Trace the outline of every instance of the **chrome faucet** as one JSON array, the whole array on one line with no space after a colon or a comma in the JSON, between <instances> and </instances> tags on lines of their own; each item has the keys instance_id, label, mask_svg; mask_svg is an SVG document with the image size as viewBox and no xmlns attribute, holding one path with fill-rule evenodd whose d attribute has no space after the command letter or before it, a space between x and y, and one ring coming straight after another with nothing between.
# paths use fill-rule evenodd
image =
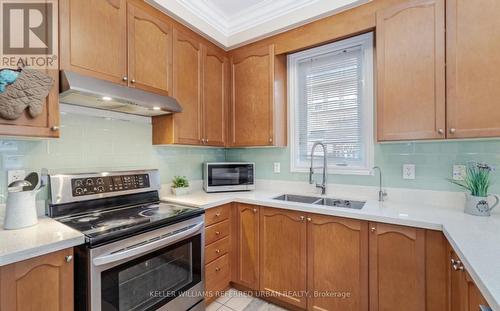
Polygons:
<instances>
[{"instance_id":1,"label":"chrome faucet","mask_svg":"<svg viewBox=\"0 0 500 311\"><path fill-rule=\"evenodd\" d=\"M313 144L311 152L311 162L309 176L309 182L310 184L314 184L313 176L314 172L314 153L317 146L320 145L322 146L324 155L323 156L323 168L322 166L323 172L323 177L322 184L320 184L316 183L316 187L322 189L321 193L322 195L326 194L327 176L327 152L326 147L323 143L319 142L317 142Z\"/></svg>"},{"instance_id":2,"label":"chrome faucet","mask_svg":"<svg viewBox=\"0 0 500 311\"><path fill-rule=\"evenodd\" d=\"M387 196L387 192L385 192L382 188L382 171L380 167L376 166L372 168L374 169L372 170L378 170L379 172L379 185L378 200L379 202L383 202L385 197Z\"/></svg>"}]
</instances>

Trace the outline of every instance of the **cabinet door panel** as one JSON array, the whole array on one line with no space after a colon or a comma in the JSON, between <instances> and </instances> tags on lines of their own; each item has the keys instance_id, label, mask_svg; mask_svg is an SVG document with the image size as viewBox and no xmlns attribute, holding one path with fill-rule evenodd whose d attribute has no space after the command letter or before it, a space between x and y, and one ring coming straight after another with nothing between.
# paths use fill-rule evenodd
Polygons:
<instances>
[{"instance_id":1,"label":"cabinet door panel","mask_svg":"<svg viewBox=\"0 0 500 311\"><path fill-rule=\"evenodd\" d=\"M44 71L54 79L54 83L51 90L44 103L43 109L39 116L34 118L30 116L27 110L16 120L10 120L0 119L0 135L13 136L46 137L50 137L52 138L59 137L59 122L59 71L54 69Z\"/></svg>"},{"instance_id":2,"label":"cabinet door panel","mask_svg":"<svg viewBox=\"0 0 500 311\"><path fill-rule=\"evenodd\" d=\"M174 28L174 39L173 64L174 66L173 95L179 102L183 110L181 113L174 114L174 135L175 143L182 144L192 144L197 145L201 143L202 126L201 113L201 93L202 57L201 44L192 36Z\"/></svg>"},{"instance_id":3,"label":"cabinet door panel","mask_svg":"<svg viewBox=\"0 0 500 311\"><path fill-rule=\"evenodd\" d=\"M204 137L208 145L217 146L224 146L226 134L226 122L228 90L228 63L227 59L223 53L212 48L207 48L205 56L204 81L204 100L203 104L204 108Z\"/></svg>"},{"instance_id":4,"label":"cabinet door panel","mask_svg":"<svg viewBox=\"0 0 500 311\"><path fill-rule=\"evenodd\" d=\"M61 69L73 71L118 83L127 84L127 82L122 80L127 74L127 41L126 0L60 0L60 33Z\"/></svg>"},{"instance_id":5,"label":"cabinet door panel","mask_svg":"<svg viewBox=\"0 0 500 311\"><path fill-rule=\"evenodd\" d=\"M232 75L232 145L237 146L261 146L272 145L273 131L273 104L274 96L273 92L274 70L274 46L248 50L244 55L233 56L231 65Z\"/></svg>"},{"instance_id":6,"label":"cabinet door panel","mask_svg":"<svg viewBox=\"0 0 500 311\"><path fill-rule=\"evenodd\" d=\"M65 258L73 255L73 249L67 249L46 255L0 267L0 310L24 311L35 310L40 310L42 305L44 310L49 310L72 311L74 303L73 298L73 261L67 262Z\"/></svg>"},{"instance_id":7,"label":"cabinet door panel","mask_svg":"<svg viewBox=\"0 0 500 311\"><path fill-rule=\"evenodd\" d=\"M434 139L445 138L445 21L444 0L415 0L377 12L377 50L378 98L377 102L378 118L378 141L425 139Z\"/></svg>"},{"instance_id":8,"label":"cabinet door panel","mask_svg":"<svg viewBox=\"0 0 500 311\"><path fill-rule=\"evenodd\" d=\"M370 223L371 232L369 241L370 261L370 311L396 310L417 311L425 310L426 306L425 267L425 230L388 224Z\"/></svg>"},{"instance_id":9,"label":"cabinet door panel","mask_svg":"<svg viewBox=\"0 0 500 311\"><path fill-rule=\"evenodd\" d=\"M167 95L170 90L172 67L171 69L172 46L172 32L171 25L158 17L148 13L130 4L128 6L128 48L129 56L128 58L129 86L160 94Z\"/></svg>"},{"instance_id":10,"label":"cabinet door panel","mask_svg":"<svg viewBox=\"0 0 500 311\"><path fill-rule=\"evenodd\" d=\"M367 222L349 219L316 215L308 215L307 235L308 263L308 292L313 293L331 293L336 295L322 296L311 296L308 301L308 310L326 311L327 310L364 311L368 309L368 226ZM335 296L342 293L349 294L349 297Z\"/></svg>"},{"instance_id":11,"label":"cabinet door panel","mask_svg":"<svg viewBox=\"0 0 500 311\"><path fill-rule=\"evenodd\" d=\"M304 213L270 208L262 208L261 211L260 231L261 229L260 244L261 251L260 258L260 290L265 291L273 295L278 299L289 304L302 308L306 308L306 291L307 287L306 272L306 227Z\"/></svg>"},{"instance_id":12,"label":"cabinet door panel","mask_svg":"<svg viewBox=\"0 0 500 311\"><path fill-rule=\"evenodd\" d=\"M500 71L500 58L498 52L500 48L500 41L496 38L500 37L500 19L498 15L500 8L500 2L496 0L482 0L478 1L458 0L447 0L447 104L448 138L488 137L500 137L500 109L498 109L498 99L500 95Z\"/></svg>"},{"instance_id":13,"label":"cabinet door panel","mask_svg":"<svg viewBox=\"0 0 500 311\"><path fill-rule=\"evenodd\" d=\"M259 290L259 221L260 207L246 204L237 204L237 217L235 217L236 225L235 227L237 232L236 237L236 263L233 281L248 288L255 290Z\"/></svg>"}]
</instances>

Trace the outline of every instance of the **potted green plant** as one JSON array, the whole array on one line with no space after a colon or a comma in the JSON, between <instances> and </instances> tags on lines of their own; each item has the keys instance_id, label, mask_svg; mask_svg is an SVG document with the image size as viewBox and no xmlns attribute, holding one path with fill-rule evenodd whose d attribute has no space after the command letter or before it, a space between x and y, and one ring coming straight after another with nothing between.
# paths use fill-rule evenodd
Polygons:
<instances>
[{"instance_id":1,"label":"potted green plant","mask_svg":"<svg viewBox=\"0 0 500 311\"><path fill-rule=\"evenodd\" d=\"M172 184L171 188L174 195L183 195L189 193L190 189L189 187L189 183L186 177L184 176L175 176L172 180Z\"/></svg>"},{"instance_id":2,"label":"potted green plant","mask_svg":"<svg viewBox=\"0 0 500 311\"><path fill-rule=\"evenodd\" d=\"M491 184L491 180L490 175L493 169L491 166L485 163L469 162L466 168L466 174L463 181L450 180L451 182L467 190L466 195L465 210L464 208L465 213L480 216L489 216L492 209L498 205L499 199L497 195L490 195L487 193ZM488 198L490 196L495 198L495 203L491 207Z\"/></svg>"}]
</instances>

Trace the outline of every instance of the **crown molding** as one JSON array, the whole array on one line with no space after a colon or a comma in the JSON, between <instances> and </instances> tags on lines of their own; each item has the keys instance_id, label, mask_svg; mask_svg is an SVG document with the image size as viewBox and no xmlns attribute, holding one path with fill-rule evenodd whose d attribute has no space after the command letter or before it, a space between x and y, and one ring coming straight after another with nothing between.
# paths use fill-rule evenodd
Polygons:
<instances>
[{"instance_id":1,"label":"crown molding","mask_svg":"<svg viewBox=\"0 0 500 311\"><path fill-rule=\"evenodd\" d=\"M297 27L310 22L368 2L373 0L265 0L243 9L236 14L228 15L216 7L211 5L207 0L146 0L151 4L184 24L189 26L227 50Z\"/></svg>"}]
</instances>

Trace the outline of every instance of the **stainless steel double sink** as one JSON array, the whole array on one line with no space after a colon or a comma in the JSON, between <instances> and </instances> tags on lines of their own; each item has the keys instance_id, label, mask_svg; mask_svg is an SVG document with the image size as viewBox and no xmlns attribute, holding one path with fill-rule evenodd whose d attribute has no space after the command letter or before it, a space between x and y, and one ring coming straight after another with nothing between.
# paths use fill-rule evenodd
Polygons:
<instances>
[{"instance_id":1,"label":"stainless steel double sink","mask_svg":"<svg viewBox=\"0 0 500 311\"><path fill-rule=\"evenodd\" d=\"M272 199L276 200L309 204L320 205L332 207L336 207L356 209L362 209L366 202L360 201L354 201L338 199L330 198L317 197L296 195L288 194L284 194Z\"/></svg>"}]
</instances>

